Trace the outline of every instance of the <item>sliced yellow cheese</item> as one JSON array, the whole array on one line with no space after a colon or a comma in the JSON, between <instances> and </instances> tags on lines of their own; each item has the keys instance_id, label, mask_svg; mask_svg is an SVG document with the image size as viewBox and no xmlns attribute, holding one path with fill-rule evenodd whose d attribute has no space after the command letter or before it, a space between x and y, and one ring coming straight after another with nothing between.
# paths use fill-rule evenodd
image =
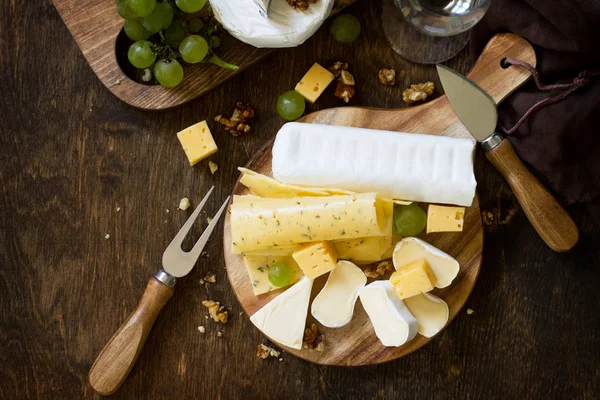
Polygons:
<instances>
[{"instance_id":1,"label":"sliced yellow cheese","mask_svg":"<svg viewBox=\"0 0 600 400\"><path fill-rule=\"evenodd\" d=\"M304 245L294 252L292 256L304 274L310 279L315 279L319 276L331 271L336 267L337 259L337 255L332 245L328 242L316 242Z\"/></svg>"},{"instance_id":2,"label":"sliced yellow cheese","mask_svg":"<svg viewBox=\"0 0 600 400\"><path fill-rule=\"evenodd\" d=\"M234 194L232 204L239 203L249 203L257 201L261 201L263 198L259 196L253 195L235 195Z\"/></svg>"},{"instance_id":3,"label":"sliced yellow cheese","mask_svg":"<svg viewBox=\"0 0 600 400\"><path fill-rule=\"evenodd\" d=\"M366 238L362 238L347 240L337 240L332 242L340 259L357 261L360 262L374 262L378 261L381 255L380 243L382 239L379 237L370 237Z\"/></svg>"},{"instance_id":4,"label":"sliced yellow cheese","mask_svg":"<svg viewBox=\"0 0 600 400\"><path fill-rule=\"evenodd\" d=\"M457 232L463 230L464 222L465 207L453 207L434 205L430 204L428 208L427 219L427 233L436 232Z\"/></svg>"},{"instance_id":5,"label":"sliced yellow cheese","mask_svg":"<svg viewBox=\"0 0 600 400\"><path fill-rule=\"evenodd\" d=\"M418 323L418 333L428 338L432 337L440 331L446 324L449 318L449 309L447 304L444 300L429 293L424 293L405 299L404 302L411 314L415 317Z\"/></svg>"},{"instance_id":6,"label":"sliced yellow cheese","mask_svg":"<svg viewBox=\"0 0 600 400\"><path fill-rule=\"evenodd\" d=\"M393 260L394 266L397 270L406 265L420 259L425 259L434 273L436 278L435 287L442 288L449 286L453 280L458 275L459 269L459 262L449 255L433 246L417 238L409 237L401 240L396 246L393 255Z\"/></svg>"},{"instance_id":7,"label":"sliced yellow cheese","mask_svg":"<svg viewBox=\"0 0 600 400\"><path fill-rule=\"evenodd\" d=\"M250 256L291 256L301 245L295 245L284 246L280 246L270 247L266 248L242 253L243 255Z\"/></svg>"},{"instance_id":8,"label":"sliced yellow cheese","mask_svg":"<svg viewBox=\"0 0 600 400\"><path fill-rule=\"evenodd\" d=\"M335 78L332 73L317 63L315 63L296 85L295 90L302 95L305 99L311 103L314 103L327 87Z\"/></svg>"},{"instance_id":9,"label":"sliced yellow cheese","mask_svg":"<svg viewBox=\"0 0 600 400\"><path fill-rule=\"evenodd\" d=\"M272 285L268 278L269 267L277 262L284 262L289 266L293 273L292 278L289 284L293 284L300 280L303 274L297 264L291 256L265 256L245 255L244 260L254 294L258 295L282 288Z\"/></svg>"},{"instance_id":10,"label":"sliced yellow cheese","mask_svg":"<svg viewBox=\"0 0 600 400\"><path fill-rule=\"evenodd\" d=\"M178 138L189 161L192 166L196 164L201 160L215 153L218 149L206 121L202 121L183 130L177 133Z\"/></svg>"},{"instance_id":11,"label":"sliced yellow cheese","mask_svg":"<svg viewBox=\"0 0 600 400\"><path fill-rule=\"evenodd\" d=\"M390 280L400 299L405 299L421 293L428 292L434 289L436 281L436 277L425 259L419 259L400 268L391 275Z\"/></svg>"},{"instance_id":12,"label":"sliced yellow cheese","mask_svg":"<svg viewBox=\"0 0 600 400\"><path fill-rule=\"evenodd\" d=\"M385 221L385 217L381 202L374 193L320 197L302 197L278 199L266 199L256 202L233 203L230 209L230 218L233 252L237 254L245 252L279 246L318 241L326 241L347 238L347 239L375 236L384 236L382 231Z\"/></svg>"}]
</instances>

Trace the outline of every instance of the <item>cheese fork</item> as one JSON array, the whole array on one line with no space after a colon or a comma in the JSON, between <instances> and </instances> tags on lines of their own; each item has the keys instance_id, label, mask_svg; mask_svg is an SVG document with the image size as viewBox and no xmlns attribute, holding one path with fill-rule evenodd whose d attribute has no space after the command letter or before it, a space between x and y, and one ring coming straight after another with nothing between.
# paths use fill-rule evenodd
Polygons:
<instances>
[{"instance_id":1,"label":"cheese fork","mask_svg":"<svg viewBox=\"0 0 600 400\"><path fill-rule=\"evenodd\" d=\"M144 345L146 339L158 315L164 306L173 295L176 279L187 275L193 268L225 208L229 200L229 196L224 202L190 252L184 252L180 246L214 189L214 185L205 196L166 249L162 258L162 267L149 281L137 307L108 342L98 356L90 370L88 378L90 384L95 391L102 395L108 395L116 391L124 381L135 363Z\"/></svg>"}]
</instances>

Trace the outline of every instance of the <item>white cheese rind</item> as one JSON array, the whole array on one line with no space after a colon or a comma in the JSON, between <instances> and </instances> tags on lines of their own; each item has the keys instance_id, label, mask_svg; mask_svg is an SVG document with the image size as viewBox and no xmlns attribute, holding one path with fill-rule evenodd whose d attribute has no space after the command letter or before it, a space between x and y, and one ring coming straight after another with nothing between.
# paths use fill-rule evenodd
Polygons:
<instances>
[{"instance_id":1,"label":"white cheese rind","mask_svg":"<svg viewBox=\"0 0 600 400\"><path fill-rule=\"evenodd\" d=\"M320 0L315 3L311 3L306 12L291 8L285 0L272 0L268 12L268 18L264 18L260 13L259 7L249 0L210 0L210 4L216 18L231 35L243 42L259 48L281 48L298 46L314 34L330 14L335 0Z\"/></svg>"},{"instance_id":2,"label":"white cheese rind","mask_svg":"<svg viewBox=\"0 0 600 400\"><path fill-rule=\"evenodd\" d=\"M475 194L476 182L473 170L474 143L469 139L455 138L421 134L414 134L358 128L292 122L284 125L277 134L273 149L272 169L274 177L279 181L292 184L340 188L360 192L377 192L380 197L415 201L471 206Z\"/></svg>"},{"instance_id":3,"label":"white cheese rind","mask_svg":"<svg viewBox=\"0 0 600 400\"><path fill-rule=\"evenodd\" d=\"M458 261L451 256L439 249L420 239L413 237L407 237L397 243L392 256L394 265L396 270L408 264L423 258L425 259L436 276L437 280L435 286L439 288L444 288L450 285L459 272L460 268Z\"/></svg>"},{"instance_id":4,"label":"white cheese rind","mask_svg":"<svg viewBox=\"0 0 600 400\"><path fill-rule=\"evenodd\" d=\"M423 293L404 300L405 305L407 306L411 313L418 320L418 333L428 338L432 337L441 331L447 323L449 316L449 309L447 304L444 300L429 293Z\"/></svg>"},{"instance_id":5,"label":"white cheese rind","mask_svg":"<svg viewBox=\"0 0 600 400\"><path fill-rule=\"evenodd\" d=\"M312 302L311 310L312 316L325 327L334 328L342 327L348 324L352 318L359 290L366 285L367 279L363 271L353 263L346 261L339 261L328 277L327 283L321 291Z\"/></svg>"},{"instance_id":6,"label":"white cheese rind","mask_svg":"<svg viewBox=\"0 0 600 400\"><path fill-rule=\"evenodd\" d=\"M399 298L390 282L386 280L381 280L373 282L359 290L359 297L361 302L371 321L377 336L384 346L393 347L397 347L402 345L411 340L416 336L418 328L418 322L410 312L401 299Z\"/></svg>"},{"instance_id":7,"label":"white cheese rind","mask_svg":"<svg viewBox=\"0 0 600 400\"><path fill-rule=\"evenodd\" d=\"M271 339L283 345L296 349L301 350L309 303L313 281L304 276L300 281L272 300L250 317L251 322L260 330Z\"/></svg>"}]
</instances>

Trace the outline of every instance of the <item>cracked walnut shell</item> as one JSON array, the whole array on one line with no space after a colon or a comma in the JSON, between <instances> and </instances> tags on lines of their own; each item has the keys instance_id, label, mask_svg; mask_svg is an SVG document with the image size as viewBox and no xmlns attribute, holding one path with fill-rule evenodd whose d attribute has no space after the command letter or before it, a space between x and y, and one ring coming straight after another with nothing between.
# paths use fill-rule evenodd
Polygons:
<instances>
[{"instance_id":1,"label":"cracked walnut shell","mask_svg":"<svg viewBox=\"0 0 600 400\"><path fill-rule=\"evenodd\" d=\"M405 89L402 94L403 99L407 104L411 104L419 101L423 101L427 99L427 97L433 93L435 87L433 82L427 82L425 83L420 83L415 85L411 85L410 88Z\"/></svg>"}]
</instances>

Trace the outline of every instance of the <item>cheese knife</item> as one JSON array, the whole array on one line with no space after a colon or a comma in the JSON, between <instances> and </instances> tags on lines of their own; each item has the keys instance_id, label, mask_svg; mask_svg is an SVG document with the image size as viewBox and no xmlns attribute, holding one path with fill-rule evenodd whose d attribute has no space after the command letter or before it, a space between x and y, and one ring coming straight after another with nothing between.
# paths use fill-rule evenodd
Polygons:
<instances>
[{"instance_id":1,"label":"cheese knife","mask_svg":"<svg viewBox=\"0 0 600 400\"><path fill-rule=\"evenodd\" d=\"M495 131L498 117L496 104L492 97L472 81L460 74L442 65L437 65L437 69L443 89L451 106L460 120L475 139L480 142L487 158L505 178L534 228L547 245L556 252L567 252L575 246L579 237L579 232L574 222L565 210L535 176L530 172L517 155L511 143L501 134Z\"/></svg>"}]
</instances>

